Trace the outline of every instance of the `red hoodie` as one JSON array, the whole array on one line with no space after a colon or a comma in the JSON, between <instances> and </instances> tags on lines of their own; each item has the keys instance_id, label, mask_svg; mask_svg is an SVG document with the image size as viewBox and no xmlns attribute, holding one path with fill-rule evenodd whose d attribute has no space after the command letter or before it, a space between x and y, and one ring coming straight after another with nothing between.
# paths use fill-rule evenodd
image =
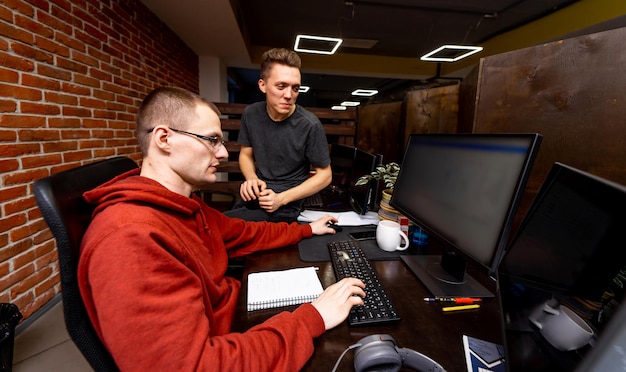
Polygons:
<instances>
[{"instance_id":1,"label":"red hoodie","mask_svg":"<svg viewBox=\"0 0 626 372\"><path fill-rule=\"evenodd\" d=\"M252 252L290 245L312 235L311 226L284 223L250 222L229 218L209 207L195 196L190 198L171 192L156 181L138 175L139 170L132 170L85 194L85 199L96 206L92 221L82 242L78 273L80 289L94 327L122 371L149 371L158 370L181 371L278 371L299 370L312 355L314 339L325 331L323 320L313 305L304 304L292 312L283 312L243 333L229 333L241 283L225 274L229 257L241 256Z\"/></svg>"}]
</instances>

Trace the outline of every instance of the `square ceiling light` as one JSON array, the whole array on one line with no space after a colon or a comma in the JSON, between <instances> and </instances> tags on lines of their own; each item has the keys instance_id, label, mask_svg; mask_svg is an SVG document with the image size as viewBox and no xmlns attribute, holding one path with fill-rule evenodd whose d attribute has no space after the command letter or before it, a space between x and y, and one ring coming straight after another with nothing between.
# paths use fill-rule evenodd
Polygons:
<instances>
[{"instance_id":1,"label":"square ceiling light","mask_svg":"<svg viewBox=\"0 0 626 372\"><path fill-rule=\"evenodd\" d=\"M351 94L355 96L364 96L369 97L377 94L378 92L377 90L369 89L355 89Z\"/></svg>"},{"instance_id":2,"label":"square ceiling light","mask_svg":"<svg viewBox=\"0 0 626 372\"><path fill-rule=\"evenodd\" d=\"M309 53L330 55L334 54L341 44L343 40L338 38L325 37L306 35L297 35L295 43L294 50L298 52L304 52Z\"/></svg>"},{"instance_id":3,"label":"square ceiling light","mask_svg":"<svg viewBox=\"0 0 626 372\"><path fill-rule=\"evenodd\" d=\"M341 106L352 107L359 106L360 104L360 102L356 101L345 101L341 103Z\"/></svg>"},{"instance_id":4,"label":"square ceiling light","mask_svg":"<svg viewBox=\"0 0 626 372\"><path fill-rule=\"evenodd\" d=\"M301 85L298 89L298 92L301 93L305 93L309 91L310 89L310 87L309 86L305 86Z\"/></svg>"},{"instance_id":5,"label":"square ceiling light","mask_svg":"<svg viewBox=\"0 0 626 372\"><path fill-rule=\"evenodd\" d=\"M471 55L479 52L483 50L483 48L478 46L445 45L444 45L422 56L420 59L424 61L443 62L455 62L459 60L467 57Z\"/></svg>"},{"instance_id":6,"label":"square ceiling light","mask_svg":"<svg viewBox=\"0 0 626 372\"><path fill-rule=\"evenodd\" d=\"M348 109L346 108L348 107L339 105L335 105L331 107L331 110L340 111L344 111Z\"/></svg>"}]
</instances>

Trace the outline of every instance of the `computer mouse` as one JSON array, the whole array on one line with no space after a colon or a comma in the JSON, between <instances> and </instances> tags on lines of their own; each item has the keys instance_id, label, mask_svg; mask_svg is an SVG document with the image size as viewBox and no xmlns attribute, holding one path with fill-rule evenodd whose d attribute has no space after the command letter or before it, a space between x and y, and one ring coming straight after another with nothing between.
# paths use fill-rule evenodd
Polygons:
<instances>
[{"instance_id":1,"label":"computer mouse","mask_svg":"<svg viewBox=\"0 0 626 372\"><path fill-rule=\"evenodd\" d=\"M330 222L329 223L328 221L327 226L333 229L337 232L339 232L343 231L343 228L340 226Z\"/></svg>"}]
</instances>

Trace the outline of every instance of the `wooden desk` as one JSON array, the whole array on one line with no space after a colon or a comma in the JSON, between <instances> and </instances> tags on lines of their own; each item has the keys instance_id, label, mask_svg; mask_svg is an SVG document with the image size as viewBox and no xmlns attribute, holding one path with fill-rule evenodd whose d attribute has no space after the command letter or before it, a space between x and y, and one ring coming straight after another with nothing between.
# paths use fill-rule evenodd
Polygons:
<instances>
[{"instance_id":1,"label":"wooden desk","mask_svg":"<svg viewBox=\"0 0 626 372\"><path fill-rule=\"evenodd\" d=\"M449 372L466 371L462 339L463 334L502 344L499 301L495 298L484 301L480 309L447 313L442 313L440 304L424 302L422 298L431 296L429 292L405 265L400 259L390 261L372 261L380 279L397 309L402 320L394 324L381 326L349 327L345 321L337 327L327 332L315 340L315 352L303 370L308 371L330 371L343 351L363 337L371 334L386 333L394 337L399 347L410 348L428 356L437 361ZM300 261L297 247L293 246L265 252L256 253L247 257L239 300L233 326L233 331L242 332L281 311L295 309L293 307L247 312L246 305L247 274L251 272L286 269L296 267L316 266L320 268L319 273L320 280L325 288L335 282L335 276L330 262L311 263ZM353 360L354 351L350 351L344 356L338 371L354 371ZM471 272L482 284L495 291L495 284L487 277Z\"/></svg>"}]
</instances>

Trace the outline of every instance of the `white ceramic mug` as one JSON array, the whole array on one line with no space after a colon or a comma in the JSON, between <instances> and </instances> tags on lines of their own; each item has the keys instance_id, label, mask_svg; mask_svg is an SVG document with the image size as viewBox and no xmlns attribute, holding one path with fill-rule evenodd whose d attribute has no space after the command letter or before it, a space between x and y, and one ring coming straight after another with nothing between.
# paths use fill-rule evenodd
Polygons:
<instances>
[{"instance_id":1,"label":"white ceramic mug","mask_svg":"<svg viewBox=\"0 0 626 372\"><path fill-rule=\"evenodd\" d=\"M409 240L406 234L402 231L399 223L387 220L383 220L378 223L376 231L376 240L378 245L382 250L392 252L398 250L406 250L409 246Z\"/></svg>"},{"instance_id":2,"label":"white ceramic mug","mask_svg":"<svg viewBox=\"0 0 626 372\"><path fill-rule=\"evenodd\" d=\"M552 307L549 303L545 303L538 310L531 321L540 329L543 337L553 346L559 350L564 351L570 351L578 349L586 345L594 334L593 330L583 319L570 309L564 306L558 306Z\"/></svg>"}]
</instances>

